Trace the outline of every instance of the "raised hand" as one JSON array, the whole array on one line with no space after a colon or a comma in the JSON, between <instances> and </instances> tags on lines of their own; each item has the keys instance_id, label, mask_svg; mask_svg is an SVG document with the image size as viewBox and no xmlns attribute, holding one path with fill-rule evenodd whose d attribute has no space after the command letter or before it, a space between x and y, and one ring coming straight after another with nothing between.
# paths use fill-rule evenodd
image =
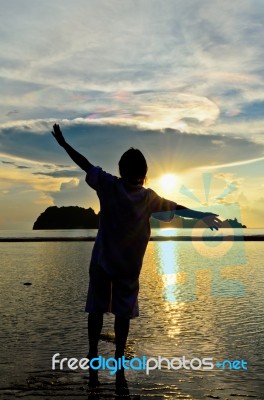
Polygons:
<instances>
[{"instance_id":1,"label":"raised hand","mask_svg":"<svg viewBox=\"0 0 264 400\"><path fill-rule=\"evenodd\" d=\"M213 228L214 229L218 230L221 225L222 221L216 217L218 217L218 215L217 214L209 213L205 213L205 217L204 217L201 219L213 232Z\"/></svg>"},{"instance_id":2,"label":"raised hand","mask_svg":"<svg viewBox=\"0 0 264 400\"><path fill-rule=\"evenodd\" d=\"M58 124L54 124L53 127L53 131L51 132L53 136L54 136L57 141L59 145L64 146L66 142L64 138L62 133Z\"/></svg>"}]
</instances>

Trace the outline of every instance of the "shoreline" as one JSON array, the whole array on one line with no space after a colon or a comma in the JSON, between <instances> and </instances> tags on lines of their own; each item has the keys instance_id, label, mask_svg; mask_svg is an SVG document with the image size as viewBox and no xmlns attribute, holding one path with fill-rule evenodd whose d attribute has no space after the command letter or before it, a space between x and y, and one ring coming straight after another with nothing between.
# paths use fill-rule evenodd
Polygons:
<instances>
[{"instance_id":1,"label":"shoreline","mask_svg":"<svg viewBox=\"0 0 264 400\"><path fill-rule=\"evenodd\" d=\"M221 237L217 236L213 237L189 236L154 236L149 239L149 241L264 241L264 235L239 236L234 236L230 235ZM95 237L33 237L11 238L5 237L7 238L0 238L0 242L80 242L84 241L93 242L95 241Z\"/></svg>"}]
</instances>

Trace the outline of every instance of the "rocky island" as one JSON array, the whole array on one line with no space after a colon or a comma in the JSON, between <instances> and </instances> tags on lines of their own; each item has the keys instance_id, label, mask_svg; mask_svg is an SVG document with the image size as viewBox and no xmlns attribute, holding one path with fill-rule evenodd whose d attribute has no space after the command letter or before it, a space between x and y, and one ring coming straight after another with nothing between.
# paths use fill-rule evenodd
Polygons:
<instances>
[{"instance_id":1,"label":"rocky island","mask_svg":"<svg viewBox=\"0 0 264 400\"><path fill-rule=\"evenodd\" d=\"M74 206L62 207L53 206L49 207L38 217L33 226L33 230L63 229L97 229L99 225L99 212L97 215L92 208L85 209L85 208Z\"/></svg>"}]
</instances>

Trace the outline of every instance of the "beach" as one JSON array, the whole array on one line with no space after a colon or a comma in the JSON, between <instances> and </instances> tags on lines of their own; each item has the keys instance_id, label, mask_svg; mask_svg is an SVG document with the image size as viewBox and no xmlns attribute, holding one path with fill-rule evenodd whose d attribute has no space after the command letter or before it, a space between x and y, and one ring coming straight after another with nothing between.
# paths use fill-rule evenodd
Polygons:
<instances>
[{"instance_id":1,"label":"beach","mask_svg":"<svg viewBox=\"0 0 264 400\"><path fill-rule=\"evenodd\" d=\"M132 321L126 352L127 357L148 358L161 356L168 358L212 358L215 363L225 360L245 360L248 369L215 368L211 370L193 369L168 369L165 365L150 372L129 370L127 375L130 398L145 399L246 399L250 398L263 399L263 344L264 308L262 292L264 280L262 243L254 241L204 242L199 241L195 244L189 241L163 240L154 240L149 243L144 261L140 282L140 317ZM99 372L101 386L95 393L88 388L87 370L52 370L51 360L54 354L59 353L61 357L75 357L79 359L87 355L87 316L84 310L88 281L88 270L93 241L82 240L66 241L55 240L51 241L12 241L0 243L1 259L1 332L0 394L3 399L22 397L29 399L62 399L66 398L83 399L92 398L103 399L116 397L114 379L107 370ZM105 316L103 332L99 346L100 356L107 358L112 357L114 353L113 318L111 314Z\"/></svg>"}]
</instances>

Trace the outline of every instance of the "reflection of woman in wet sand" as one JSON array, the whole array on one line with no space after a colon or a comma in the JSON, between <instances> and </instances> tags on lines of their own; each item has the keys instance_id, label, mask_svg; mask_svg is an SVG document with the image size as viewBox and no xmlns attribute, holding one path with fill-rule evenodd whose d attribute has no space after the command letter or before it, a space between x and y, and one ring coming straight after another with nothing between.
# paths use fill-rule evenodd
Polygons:
<instances>
[{"instance_id":1,"label":"reflection of woman in wet sand","mask_svg":"<svg viewBox=\"0 0 264 400\"><path fill-rule=\"evenodd\" d=\"M58 124L54 124L53 129L53 136L78 166L86 172L86 183L96 191L100 201L100 224L92 255L89 273L90 277L86 308L88 314L89 360L98 356L98 343L103 324L103 313L111 311L115 316L115 330L116 346L115 359L123 357L129 330L129 320L139 315L138 306L139 277L145 252L150 235L150 227L149 218L154 213L162 213L155 216L160 219L169 221L176 215L200 219L212 229L218 229L221 223L216 214L198 212L177 204L172 201L160 197L152 190L143 187L147 172L147 164L143 155L139 150L131 148L123 154L119 162L120 179L91 164L87 159L72 148L65 140ZM124 368L116 372L116 382L118 386L126 386ZM97 371L90 369L90 381L96 385L98 378Z\"/></svg>"}]
</instances>

